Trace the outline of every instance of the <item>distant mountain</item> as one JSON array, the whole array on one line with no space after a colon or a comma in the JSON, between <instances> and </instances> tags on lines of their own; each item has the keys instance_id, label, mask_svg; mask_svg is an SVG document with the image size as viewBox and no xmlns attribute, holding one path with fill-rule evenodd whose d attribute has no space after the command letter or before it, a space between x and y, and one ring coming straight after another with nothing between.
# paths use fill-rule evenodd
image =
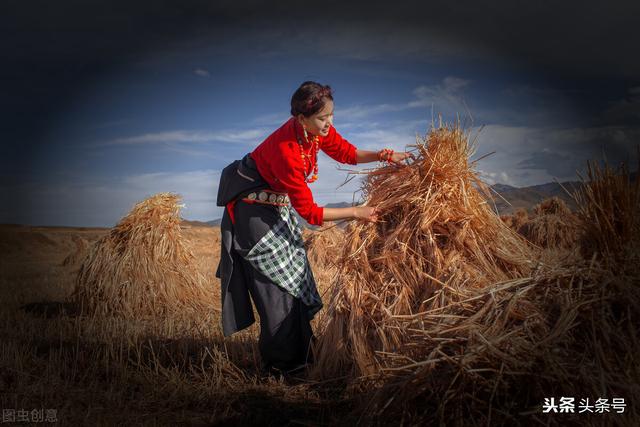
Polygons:
<instances>
[{"instance_id":1,"label":"distant mountain","mask_svg":"<svg viewBox=\"0 0 640 427\"><path fill-rule=\"evenodd\" d=\"M576 210L577 206L575 201L568 193L574 194L581 189L584 184L580 181L568 181L560 183L555 182L519 188L498 183L490 187L501 196L494 195L495 203L500 214L509 214L519 208L524 208L530 211L535 205L548 198L557 197L564 201L571 210ZM632 182L637 179L638 172L630 172L629 177ZM505 202L502 198L506 199L509 203Z\"/></svg>"},{"instance_id":2,"label":"distant mountain","mask_svg":"<svg viewBox=\"0 0 640 427\"><path fill-rule=\"evenodd\" d=\"M514 187L509 185L498 183L495 184L491 186L491 188L496 191L500 193L509 191L517 189L517 187Z\"/></svg>"},{"instance_id":3,"label":"distant mountain","mask_svg":"<svg viewBox=\"0 0 640 427\"><path fill-rule=\"evenodd\" d=\"M215 222L213 221L205 222L193 220L189 220L182 218L181 224L182 226L199 227L204 227L211 226L210 222Z\"/></svg>"},{"instance_id":4,"label":"distant mountain","mask_svg":"<svg viewBox=\"0 0 640 427\"><path fill-rule=\"evenodd\" d=\"M520 188L498 183L491 186L493 198L497 209L500 214L510 214L519 208L523 208L529 211L537 204L545 199L553 197L557 197L564 201L570 209L575 210L577 207L575 201L567 192L574 194L583 184L578 181L568 181L561 183L549 183L525 187Z\"/></svg>"}]
</instances>

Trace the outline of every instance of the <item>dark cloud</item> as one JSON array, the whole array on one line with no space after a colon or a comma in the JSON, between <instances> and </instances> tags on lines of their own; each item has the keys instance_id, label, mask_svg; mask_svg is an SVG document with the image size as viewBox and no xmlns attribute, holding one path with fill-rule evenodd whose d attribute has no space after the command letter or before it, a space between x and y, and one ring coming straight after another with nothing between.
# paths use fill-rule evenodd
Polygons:
<instances>
[{"instance_id":1,"label":"dark cloud","mask_svg":"<svg viewBox=\"0 0 640 427\"><path fill-rule=\"evenodd\" d=\"M629 89L628 94L623 98L610 103L603 115L604 121L611 124L621 124L619 125L639 123L640 119L640 85Z\"/></svg>"},{"instance_id":2,"label":"dark cloud","mask_svg":"<svg viewBox=\"0 0 640 427\"><path fill-rule=\"evenodd\" d=\"M231 43L238 34L257 32L274 27L292 36L311 29L320 33L329 28L342 28L341 38L328 39L338 49L342 45L349 45L349 29L360 29L357 44L368 38L367 34L382 34L389 39L387 51L391 51L395 42L399 51L409 42L405 37L437 39L447 45L463 46L470 55L477 51L488 52L519 67L525 72L544 76L549 87L570 93L574 103L603 124L610 120L639 123L637 98L626 93L629 89L640 85L640 56L634 54L640 34L636 19L640 14L640 2L514 2L510 1L474 2L377 1L359 2L324 0L320 2L209 0L174 1L68 0L4 0L0 8L0 75L2 98L0 106L2 139L10 141L35 139L75 95L116 68L148 53L186 44ZM305 45L306 39L291 39L292 44ZM608 108L608 114L601 117L599 113Z\"/></svg>"},{"instance_id":3,"label":"dark cloud","mask_svg":"<svg viewBox=\"0 0 640 427\"><path fill-rule=\"evenodd\" d=\"M551 151L540 151L523 160L518 162L518 167L525 169L538 169L545 170L549 175L559 177L565 177L583 166L582 162L570 156Z\"/></svg>"},{"instance_id":4,"label":"dark cloud","mask_svg":"<svg viewBox=\"0 0 640 427\"><path fill-rule=\"evenodd\" d=\"M15 82L28 81L43 88L47 79L69 84L85 75L97 74L129 60L141 52L165 47L181 39L211 33L223 37L225 28L245 28L248 32L271 26L286 28L318 28L340 24L367 25L372 32L382 33L393 39L395 32L408 27L420 28L429 34L439 33L443 38L474 47L490 49L507 58L547 72L552 77L614 76L635 81L640 74L640 56L632 54L640 37L636 19L640 12L640 3L636 2L517 2L505 1L479 2L435 2L415 1L390 3L386 1L350 2L327 0L316 3L285 1L222 1L194 0L181 2L156 0L151 1L78 0L44 1L5 0L2 5L0 50L5 63L2 72L3 80Z\"/></svg>"},{"instance_id":5,"label":"dark cloud","mask_svg":"<svg viewBox=\"0 0 640 427\"><path fill-rule=\"evenodd\" d=\"M637 146L640 135L640 128L610 126L585 129L564 129L545 132L526 141L537 151L517 163L517 167L521 169L529 169L542 170L555 177L575 177L576 171L584 174L588 161L606 162L611 166L616 167L624 163L632 170L637 170L639 159L637 155Z\"/></svg>"}]
</instances>

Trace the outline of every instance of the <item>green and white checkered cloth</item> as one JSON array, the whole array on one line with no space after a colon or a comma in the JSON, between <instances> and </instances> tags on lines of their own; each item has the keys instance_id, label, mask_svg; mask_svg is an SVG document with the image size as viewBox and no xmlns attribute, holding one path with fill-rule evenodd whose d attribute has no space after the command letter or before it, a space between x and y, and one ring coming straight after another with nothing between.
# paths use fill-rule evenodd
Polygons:
<instances>
[{"instance_id":1,"label":"green and white checkered cloth","mask_svg":"<svg viewBox=\"0 0 640 427\"><path fill-rule=\"evenodd\" d=\"M290 206L277 206L281 218L251 249L245 258L255 268L276 284L301 301L308 306L317 308L311 312L316 313L322 306L321 298L317 290L315 280L312 273L306 253L299 223L296 217L290 211Z\"/></svg>"}]
</instances>

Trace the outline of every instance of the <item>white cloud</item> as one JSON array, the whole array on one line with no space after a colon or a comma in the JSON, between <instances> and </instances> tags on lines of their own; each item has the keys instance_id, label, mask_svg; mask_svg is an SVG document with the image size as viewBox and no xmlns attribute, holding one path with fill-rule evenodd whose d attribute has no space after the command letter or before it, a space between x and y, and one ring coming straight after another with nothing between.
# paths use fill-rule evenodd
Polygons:
<instances>
[{"instance_id":1,"label":"white cloud","mask_svg":"<svg viewBox=\"0 0 640 427\"><path fill-rule=\"evenodd\" d=\"M128 145L151 144L163 144L172 143L176 144L187 143L206 143L221 142L247 144L255 144L255 141L261 138L265 138L272 131L268 128L253 128L255 129L239 130L207 131L194 131L180 130L151 133L133 136L118 138L102 142L96 145L102 146L107 145Z\"/></svg>"},{"instance_id":2,"label":"white cloud","mask_svg":"<svg viewBox=\"0 0 640 427\"><path fill-rule=\"evenodd\" d=\"M211 75L209 71L205 69L201 68L197 68L193 71L195 75L206 78L209 78Z\"/></svg>"},{"instance_id":3,"label":"white cloud","mask_svg":"<svg viewBox=\"0 0 640 427\"><path fill-rule=\"evenodd\" d=\"M463 89L469 85L472 81L453 76L448 76L444 78L440 84L430 85L422 85L415 88L412 92L415 98L404 103L391 104L386 103L371 105L354 105L344 108L336 109L335 116L347 121L354 120L361 120L377 114L402 111L433 106L437 111L448 110L465 110L463 94Z\"/></svg>"},{"instance_id":4,"label":"white cloud","mask_svg":"<svg viewBox=\"0 0 640 427\"><path fill-rule=\"evenodd\" d=\"M408 104L385 104L369 105L353 105L346 108L336 109L335 115L345 120L353 120L362 119L377 114L389 112L393 112L405 110L409 108Z\"/></svg>"},{"instance_id":5,"label":"white cloud","mask_svg":"<svg viewBox=\"0 0 640 427\"><path fill-rule=\"evenodd\" d=\"M267 126L280 126L283 124L291 117L290 114L280 113L271 113L269 114L262 115L254 118L251 122L256 125Z\"/></svg>"},{"instance_id":6,"label":"white cloud","mask_svg":"<svg viewBox=\"0 0 640 427\"><path fill-rule=\"evenodd\" d=\"M439 110L445 107L449 108L452 106L459 108L463 107L462 89L469 85L470 81L456 77L449 76L444 78L442 83L437 85L423 86L416 87L413 92L417 99L409 103L409 107L417 107L434 106Z\"/></svg>"},{"instance_id":7,"label":"white cloud","mask_svg":"<svg viewBox=\"0 0 640 427\"><path fill-rule=\"evenodd\" d=\"M515 187L515 183L511 179L508 174L504 171L498 172L491 172L485 171L481 169L475 169L478 175L482 181L490 185L498 183L510 185Z\"/></svg>"}]
</instances>

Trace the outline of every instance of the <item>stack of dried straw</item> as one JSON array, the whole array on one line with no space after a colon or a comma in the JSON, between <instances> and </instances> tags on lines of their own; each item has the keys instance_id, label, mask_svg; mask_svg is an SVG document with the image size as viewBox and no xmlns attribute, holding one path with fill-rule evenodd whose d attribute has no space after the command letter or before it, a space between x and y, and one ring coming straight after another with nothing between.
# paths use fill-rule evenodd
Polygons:
<instances>
[{"instance_id":1,"label":"stack of dried straw","mask_svg":"<svg viewBox=\"0 0 640 427\"><path fill-rule=\"evenodd\" d=\"M519 230L522 225L529 221L528 211L523 208L519 208L511 215L501 215L500 218L511 228L515 230Z\"/></svg>"},{"instance_id":2,"label":"stack of dried straw","mask_svg":"<svg viewBox=\"0 0 640 427\"><path fill-rule=\"evenodd\" d=\"M366 404L365 417L388 416L408 424L436 422L458 425L520 422L519 416L528 412L530 417L542 419L541 406L546 396L606 397L631 396L640 381L640 370L625 354L640 352L637 330L637 310L629 311L640 302L637 291L629 293L629 277L638 277L637 268L621 278L602 266L596 258L581 260L551 257L508 227L486 201L491 199L468 159L474 148L468 141L468 134L457 125L437 127L415 145L416 159L406 166L389 166L369 172L363 188L368 204L380 208L381 222L356 224L347 231L338 274L326 308L328 321L320 327L313 376L319 379L346 377L348 388ZM594 184L586 197L602 200L599 184ZM623 203L637 212L637 200L628 196ZM605 251L612 247L601 241L593 243ZM585 209L585 215L599 215L591 209ZM631 190L621 188L619 197Z\"/></svg>"},{"instance_id":3,"label":"stack of dried straw","mask_svg":"<svg viewBox=\"0 0 640 427\"><path fill-rule=\"evenodd\" d=\"M570 249L575 247L580 226L576 217L567 206L566 203L557 197L553 197L544 200L534 207L534 217L522 224L518 229L519 233L526 237L531 242L545 248L559 248Z\"/></svg>"},{"instance_id":4,"label":"stack of dried straw","mask_svg":"<svg viewBox=\"0 0 640 427\"><path fill-rule=\"evenodd\" d=\"M417 160L408 166L388 166L369 173L364 189L369 204L378 208L382 219L376 224L358 224L349 231L343 253L343 270L330 306L332 320L327 326L322 343L320 365L324 374L349 369L355 374L371 374L390 364L409 360L409 354L398 359L399 353L424 350L404 347L413 340L399 323L443 307L491 284L527 276L532 266L533 250L524 239L503 223L487 202L488 189L467 164L473 149L467 142L469 136L457 127L433 129L425 143L417 144Z\"/></svg>"},{"instance_id":5,"label":"stack of dried straw","mask_svg":"<svg viewBox=\"0 0 640 427\"><path fill-rule=\"evenodd\" d=\"M109 314L132 318L148 315L210 311L213 304L213 286L207 283L203 275L197 270L195 258L181 234L179 196L171 193L160 193L136 204L130 213L125 217L106 235L95 243L81 266L72 299L82 307L82 311L89 314Z\"/></svg>"},{"instance_id":6,"label":"stack of dried straw","mask_svg":"<svg viewBox=\"0 0 640 427\"><path fill-rule=\"evenodd\" d=\"M577 194L578 214L586 231L581 240L583 256L589 256L592 252L601 255L602 259L612 263L619 263L630 257L637 260L640 253L640 217L637 212L640 204L640 180L636 177L633 181L627 167L624 163L620 169L616 171L606 164L602 167L593 162L588 162L587 175L589 185ZM640 163L640 148L637 155Z\"/></svg>"}]
</instances>

